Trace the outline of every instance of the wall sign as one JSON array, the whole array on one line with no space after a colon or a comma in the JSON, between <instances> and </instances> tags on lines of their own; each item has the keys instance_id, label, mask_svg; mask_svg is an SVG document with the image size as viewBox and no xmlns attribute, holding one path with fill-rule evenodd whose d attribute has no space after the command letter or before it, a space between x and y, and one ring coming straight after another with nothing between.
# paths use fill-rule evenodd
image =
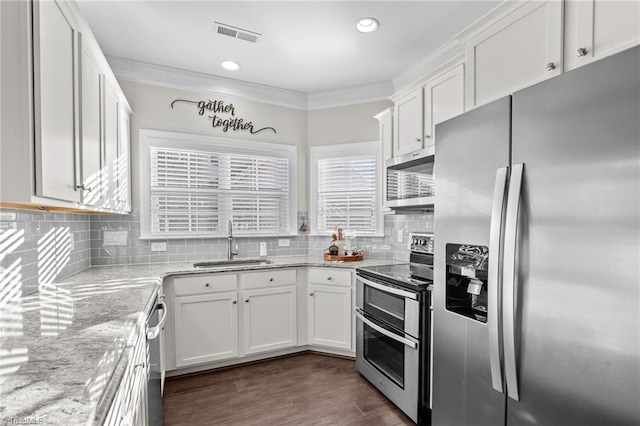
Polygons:
<instances>
[{"instance_id":1,"label":"wall sign","mask_svg":"<svg viewBox=\"0 0 640 426\"><path fill-rule=\"evenodd\" d=\"M236 117L235 108L232 103L226 104L220 100L196 101L181 99L176 99L171 104L172 110L175 103L184 103L196 105L197 115L204 116L206 112L208 117L211 120L213 128L220 128L225 132L230 130L235 131L249 131L252 135L265 130L271 130L275 133L277 133L273 127L265 127L255 130L252 121L246 121L242 118ZM226 117L224 115L231 115ZM209 115L211 113L214 115Z\"/></svg>"}]
</instances>

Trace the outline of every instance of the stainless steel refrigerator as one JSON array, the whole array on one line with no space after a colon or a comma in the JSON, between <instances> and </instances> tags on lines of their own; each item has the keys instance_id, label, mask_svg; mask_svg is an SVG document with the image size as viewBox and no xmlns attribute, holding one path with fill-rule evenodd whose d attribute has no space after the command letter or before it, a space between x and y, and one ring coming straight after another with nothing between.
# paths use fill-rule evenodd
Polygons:
<instances>
[{"instance_id":1,"label":"stainless steel refrigerator","mask_svg":"<svg viewBox=\"0 0 640 426\"><path fill-rule=\"evenodd\" d=\"M639 46L538 84L436 126L435 274L434 279L433 391L432 412L434 425L640 425L640 50Z\"/></svg>"}]
</instances>

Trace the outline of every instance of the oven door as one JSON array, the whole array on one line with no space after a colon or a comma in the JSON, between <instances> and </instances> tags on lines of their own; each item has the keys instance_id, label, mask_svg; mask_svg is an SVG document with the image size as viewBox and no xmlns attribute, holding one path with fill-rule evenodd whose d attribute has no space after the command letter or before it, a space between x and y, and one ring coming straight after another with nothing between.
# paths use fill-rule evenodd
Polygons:
<instances>
[{"instance_id":1,"label":"oven door","mask_svg":"<svg viewBox=\"0 0 640 426\"><path fill-rule=\"evenodd\" d=\"M377 320L359 309L356 309L356 366L359 372L383 393L388 398L416 423L418 418L419 386L420 369L419 360L419 341L413 337Z\"/></svg>"},{"instance_id":2,"label":"oven door","mask_svg":"<svg viewBox=\"0 0 640 426\"><path fill-rule=\"evenodd\" d=\"M372 317L374 317L414 337L419 337L419 309L420 303L419 298L419 294L391 284L381 279L369 278L358 275L356 282L356 306L362 311Z\"/></svg>"}]
</instances>

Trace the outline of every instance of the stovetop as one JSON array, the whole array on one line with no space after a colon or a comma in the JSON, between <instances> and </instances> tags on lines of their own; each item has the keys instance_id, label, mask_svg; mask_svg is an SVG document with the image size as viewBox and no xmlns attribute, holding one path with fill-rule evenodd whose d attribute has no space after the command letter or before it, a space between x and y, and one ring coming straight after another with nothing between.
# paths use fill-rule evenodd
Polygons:
<instances>
[{"instance_id":1,"label":"stovetop","mask_svg":"<svg viewBox=\"0 0 640 426\"><path fill-rule=\"evenodd\" d=\"M429 280L417 277L411 275L410 263L401 263L403 264L386 265L374 266L359 268L356 269L356 273L366 276L372 277L385 280L390 280L396 284L418 291L428 290L430 285L432 285L432 280Z\"/></svg>"}]
</instances>

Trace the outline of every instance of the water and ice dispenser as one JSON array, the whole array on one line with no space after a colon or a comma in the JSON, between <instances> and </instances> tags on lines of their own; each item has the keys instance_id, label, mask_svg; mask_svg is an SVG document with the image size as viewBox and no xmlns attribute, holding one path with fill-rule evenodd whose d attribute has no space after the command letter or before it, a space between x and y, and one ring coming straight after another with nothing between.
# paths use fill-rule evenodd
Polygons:
<instances>
[{"instance_id":1,"label":"water and ice dispenser","mask_svg":"<svg viewBox=\"0 0 640 426\"><path fill-rule=\"evenodd\" d=\"M446 309L483 323L487 323L487 295L488 261L489 249L485 246L458 244L446 244Z\"/></svg>"}]
</instances>

